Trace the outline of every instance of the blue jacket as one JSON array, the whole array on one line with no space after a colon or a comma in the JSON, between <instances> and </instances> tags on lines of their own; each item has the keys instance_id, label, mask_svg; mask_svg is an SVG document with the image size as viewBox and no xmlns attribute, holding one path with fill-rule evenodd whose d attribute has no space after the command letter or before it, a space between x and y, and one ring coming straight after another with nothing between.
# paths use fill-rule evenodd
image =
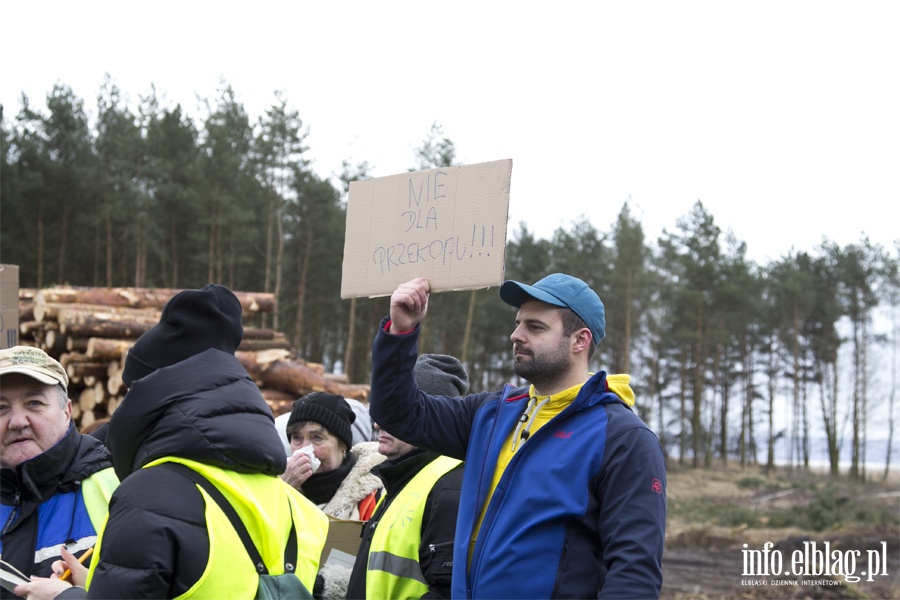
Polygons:
<instances>
[{"instance_id":1,"label":"blue jacket","mask_svg":"<svg viewBox=\"0 0 900 600\"><path fill-rule=\"evenodd\" d=\"M0 550L4 561L11 564L27 575L50 577L52 563L61 559L59 547L65 543L69 550L79 555L95 544L97 533L105 516L109 497L118 482L112 469L110 453L102 443L90 436L81 435L71 422L66 435L44 452L11 468L0 468ZM0 588L0 598L15 598L11 592ZM86 488L100 493L86 493Z\"/></svg>"},{"instance_id":2,"label":"blue jacket","mask_svg":"<svg viewBox=\"0 0 900 600\"><path fill-rule=\"evenodd\" d=\"M572 404L533 434L516 452L494 491L467 570L469 541L490 488L498 455L528 403L527 388L505 387L498 392L473 394L460 398L427 395L419 391L413 378L418 331L397 336L385 332L385 319L374 341L370 411L374 421L397 437L411 444L466 460L454 549L453 598L658 598L662 583L661 563L665 530L665 461L656 435L614 394L608 391L605 373L600 372L587 381Z\"/></svg>"}]
</instances>

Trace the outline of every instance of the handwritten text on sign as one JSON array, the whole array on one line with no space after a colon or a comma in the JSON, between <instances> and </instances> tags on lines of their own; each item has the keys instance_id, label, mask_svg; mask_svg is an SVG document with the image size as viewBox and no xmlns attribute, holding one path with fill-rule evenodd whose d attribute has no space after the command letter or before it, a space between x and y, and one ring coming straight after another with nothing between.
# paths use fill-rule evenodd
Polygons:
<instances>
[{"instance_id":1,"label":"handwritten text on sign","mask_svg":"<svg viewBox=\"0 0 900 600\"><path fill-rule=\"evenodd\" d=\"M456 234L446 238L433 239L426 235L426 241L399 242L388 247L380 246L374 248L372 259L382 274L400 266L417 262L438 261L444 265L453 260L461 261L483 255L488 256L495 245L495 225L472 223L471 232L464 236ZM417 233L421 232L438 234L449 229L441 226L441 221L453 219L453 206L447 207L446 180L448 174L446 171L428 172L425 178L409 177L408 209L401 212L400 219L404 226L404 233Z\"/></svg>"},{"instance_id":2,"label":"handwritten text on sign","mask_svg":"<svg viewBox=\"0 0 900 600\"><path fill-rule=\"evenodd\" d=\"M500 284L503 276L511 167L511 159L487 163L415 172L351 183L343 268L342 297L389 295L401 282L420 276L428 277L434 291L479 288Z\"/></svg>"}]
</instances>

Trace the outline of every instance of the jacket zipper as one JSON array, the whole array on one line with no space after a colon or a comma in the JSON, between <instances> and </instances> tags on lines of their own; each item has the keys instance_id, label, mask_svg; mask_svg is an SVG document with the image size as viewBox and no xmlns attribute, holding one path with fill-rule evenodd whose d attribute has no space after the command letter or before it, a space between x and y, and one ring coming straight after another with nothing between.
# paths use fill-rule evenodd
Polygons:
<instances>
[{"instance_id":1,"label":"jacket zipper","mask_svg":"<svg viewBox=\"0 0 900 600\"><path fill-rule=\"evenodd\" d=\"M449 541L451 542L442 542L438 544L433 543L429 544L428 549L431 554L435 553L438 546L446 546L451 545L455 542Z\"/></svg>"},{"instance_id":2,"label":"jacket zipper","mask_svg":"<svg viewBox=\"0 0 900 600\"><path fill-rule=\"evenodd\" d=\"M15 521L20 511L20 505L21 495L20 490L17 490L15 494L14 501L14 507L9 516L2 530L2 534L5 535L9 528Z\"/></svg>"},{"instance_id":3,"label":"jacket zipper","mask_svg":"<svg viewBox=\"0 0 900 600\"><path fill-rule=\"evenodd\" d=\"M502 411L503 406L512 390L512 386L506 386L498 400L490 435L486 445L484 454L485 460L482 461L481 471L478 482L478 488L476 492L476 498L481 498L482 494L482 483L487 463L487 457L493 446L493 443ZM475 566L477 562L477 556L479 548L473 548L472 558L469 562L469 545L471 542L471 535L477 523L480 512L476 512L473 516L474 520L468 529L469 535L467 535L465 552L466 560L465 570L466 592L467 599L471 599L473 595L472 577Z\"/></svg>"},{"instance_id":4,"label":"jacket zipper","mask_svg":"<svg viewBox=\"0 0 900 600\"><path fill-rule=\"evenodd\" d=\"M534 435L539 436L550 435L545 432L551 430L547 427L552 423L559 423L566 420L573 414L580 412L587 407L579 406L573 410L572 405L576 402L573 400L572 404L551 419L540 428ZM507 474L516 470L518 463L525 459L517 458L525 453L525 447L527 444L520 448L521 452L514 454L507 466L506 470L498 483L498 487L507 476ZM472 574L472 570L467 568L467 575L466 579L467 587L467 598L472 599L472 592L471 581L468 575ZM479 533L479 538L484 530L487 524L487 512ZM566 537L564 543L564 552L567 556L568 537ZM492 430L492 438L499 417L500 411L499 411ZM472 564L468 567L474 567L475 563L475 553L473 553L473 557Z\"/></svg>"}]
</instances>

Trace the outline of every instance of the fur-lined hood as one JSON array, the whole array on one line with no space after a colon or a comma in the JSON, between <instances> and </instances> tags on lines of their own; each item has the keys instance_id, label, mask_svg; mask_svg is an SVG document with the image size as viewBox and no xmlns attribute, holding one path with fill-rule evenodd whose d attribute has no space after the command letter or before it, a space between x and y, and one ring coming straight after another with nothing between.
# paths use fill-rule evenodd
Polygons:
<instances>
[{"instance_id":1,"label":"fur-lined hood","mask_svg":"<svg viewBox=\"0 0 900 600\"><path fill-rule=\"evenodd\" d=\"M341 484L330 501L323 505L318 506L329 516L339 519L359 519L358 506L359 502L374 491L382 489L383 483L379 478L370 472L373 467L384 461L386 457L378 452L378 442L362 442L353 446L349 451L356 457L356 463Z\"/></svg>"}]
</instances>

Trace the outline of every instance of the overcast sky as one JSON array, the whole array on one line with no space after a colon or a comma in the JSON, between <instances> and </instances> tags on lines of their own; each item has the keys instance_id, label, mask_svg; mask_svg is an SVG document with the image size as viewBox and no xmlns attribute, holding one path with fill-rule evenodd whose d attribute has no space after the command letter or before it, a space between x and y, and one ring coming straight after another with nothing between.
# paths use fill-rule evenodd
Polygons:
<instances>
[{"instance_id":1,"label":"overcast sky","mask_svg":"<svg viewBox=\"0 0 900 600\"><path fill-rule=\"evenodd\" d=\"M93 115L105 72L134 103L154 85L162 96L198 117L197 97L215 100L223 80L232 85L254 121L274 102L274 92L282 89L309 129L309 154L322 177L339 172L342 160L370 163L373 176L394 175L415 166L414 152L436 121L455 144L462 164L513 159L510 201L510 232L522 221L542 238L585 214L599 230L608 231L627 199L652 240L701 200L722 227L748 243L750 257L763 263L795 250L813 251L824 236L842 245L857 242L863 234L892 251L900 232L894 215L900 194L900 3L892 1L616 2L431 2L169 1L17 0L3 3L1 100L7 119L17 114L22 91L39 107L56 82L71 86Z\"/></svg>"}]
</instances>

